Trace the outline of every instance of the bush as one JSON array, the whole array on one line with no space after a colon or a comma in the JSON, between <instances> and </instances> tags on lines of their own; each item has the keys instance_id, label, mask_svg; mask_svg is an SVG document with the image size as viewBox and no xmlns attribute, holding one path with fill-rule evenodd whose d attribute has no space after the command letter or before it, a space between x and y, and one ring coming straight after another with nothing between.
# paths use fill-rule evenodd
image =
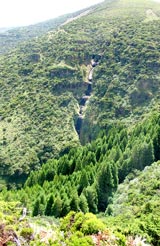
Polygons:
<instances>
[{"instance_id":1,"label":"bush","mask_svg":"<svg viewBox=\"0 0 160 246\"><path fill-rule=\"evenodd\" d=\"M20 235L26 239L28 241L32 240L33 238L33 229L29 227L25 227L27 228L23 228L21 231Z\"/></svg>"},{"instance_id":2,"label":"bush","mask_svg":"<svg viewBox=\"0 0 160 246\"><path fill-rule=\"evenodd\" d=\"M97 233L100 231L104 231L106 226L98 219L97 218L96 216L90 213L87 213L85 216L84 222L83 222L81 230L85 235L89 235Z\"/></svg>"},{"instance_id":3,"label":"bush","mask_svg":"<svg viewBox=\"0 0 160 246\"><path fill-rule=\"evenodd\" d=\"M78 245L85 246L90 246L94 245L93 240L92 241L91 237L87 236L83 236L85 235L81 232L77 232L75 233L71 236L72 237L66 240L66 245L69 246L80 246Z\"/></svg>"}]
</instances>

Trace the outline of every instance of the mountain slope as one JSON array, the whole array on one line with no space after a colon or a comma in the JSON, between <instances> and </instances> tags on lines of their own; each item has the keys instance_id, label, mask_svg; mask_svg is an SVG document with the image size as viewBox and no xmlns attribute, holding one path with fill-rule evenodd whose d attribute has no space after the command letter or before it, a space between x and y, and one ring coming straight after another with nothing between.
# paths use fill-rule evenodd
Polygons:
<instances>
[{"instance_id":1,"label":"mountain slope","mask_svg":"<svg viewBox=\"0 0 160 246\"><path fill-rule=\"evenodd\" d=\"M61 224L60 228L64 233L62 238L57 235L59 240L56 245L60 245L60 243L65 241L67 246L74 245L78 245L84 241L84 245L92 245L91 242L85 242L84 236L89 235L93 237L95 246L97 240L114 245L140 245L145 239L152 245L159 245L159 180L160 162L158 161L152 164L153 160L160 160L160 115L154 114L146 117L145 121L138 124L131 130L123 125L117 125L105 133L101 134L101 137L87 145L80 148L74 148L67 154L58 159L50 160L37 171L31 172L23 188L16 190L12 183L10 188L14 188L7 191L5 187L1 187L0 197L1 201L6 201L1 203L2 218L8 223L12 219L7 215L15 209L13 205L17 204L19 209L23 206L28 211L28 215L33 215L35 219L28 218L21 221L14 218L14 224L21 224L20 229L27 232L25 226L28 220L28 226L34 229L34 234L37 234L38 228L42 230L42 225L46 235L50 236L55 235L55 229L47 226L50 219L43 216L52 216L51 220L53 225L54 217L58 218L66 216L63 220L59 220ZM107 224L105 225L90 212L95 213L102 212L98 216ZM14 227L18 236L20 233L19 228ZM117 185L125 179L119 186ZM33 222L37 220L37 224ZM32 231L28 229L28 233Z\"/></svg>"},{"instance_id":2,"label":"mountain slope","mask_svg":"<svg viewBox=\"0 0 160 246\"><path fill-rule=\"evenodd\" d=\"M135 123L151 111L159 111L159 88L160 80L159 73L160 61L159 22L160 5L155 2L142 0L138 1L119 0L117 1L106 1L102 4L96 6L94 10L82 17L60 27L57 31L49 32L45 36L29 41L10 53L0 57L0 83L1 87L0 96L0 159L1 176L26 173L33 169L37 168L48 159L67 152L70 147L80 145L80 141L85 143L96 137L100 129L110 128L116 122L122 121L126 125ZM92 62L97 62L90 82L88 78L92 66ZM77 132L76 124L78 118L82 118L80 128ZM82 99L88 100L82 105ZM92 85L88 94L89 84ZM82 111L81 106L85 106Z\"/></svg>"},{"instance_id":3,"label":"mountain slope","mask_svg":"<svg viewBox=\"0 0 160 246\"><path fill-rule=\"evenodd\" d=\"M66 22L79 16L88 10L89 11L91 11L94 7L90 7L76 12L64 15L61 16L48 21L43 22L33 25L21 27L13 28L1 28L0 31L0 54L3 54L16 47L21 43L41 36L46 34L47 32L55 30L60 26L66 23Z\"/></svg>"}]
</instances>

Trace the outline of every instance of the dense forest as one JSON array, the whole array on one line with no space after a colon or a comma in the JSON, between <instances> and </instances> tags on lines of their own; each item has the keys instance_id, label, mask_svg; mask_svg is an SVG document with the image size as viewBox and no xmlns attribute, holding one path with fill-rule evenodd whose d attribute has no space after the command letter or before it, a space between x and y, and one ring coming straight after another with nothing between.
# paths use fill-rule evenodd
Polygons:
<instances>
[{"instance_id":1,"label":"dense forest","mask_svg":"<svg viewBox=\"0 0 160 246\"><path fill-rule=\"evenodd\" d=\"M0 241L6 242L10 245L64 245L68 246L113 245L130 246L147 245L158 246L160 242L160 183L159 179L160 175L160 39L159 35L160 21L160 4L151 0L119 0L111 1L107 0L102 3L78 12L60 17L55 20L29 27L9 30L9 34L3 36L6 44L9 42L9 46L1 50L0 61L0 190Z\"/></svg>"}]
</instances>

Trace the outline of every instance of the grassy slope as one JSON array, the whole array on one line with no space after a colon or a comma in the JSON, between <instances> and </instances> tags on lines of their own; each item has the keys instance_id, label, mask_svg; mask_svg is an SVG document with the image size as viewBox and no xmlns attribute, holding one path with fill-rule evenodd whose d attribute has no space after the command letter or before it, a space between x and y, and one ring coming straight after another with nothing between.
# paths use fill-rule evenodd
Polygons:
<instances>
[{"instance_id":1,"label":"grassy slope","mask_svg":"<svg viewBox=\"0 0 160 246\"><path fill-rule=\"evenodd\" d=\"M83 128L82 141L95 137L98 128L108 126L116 119L131 123L153 108L158 110L159 90L159 38L158 34L159 26L159 19L151 21L147 14L148 9L152 9L157 16L159 15L160 5L149 1L134 1L124 1L120 0L112 3L105 2L88 15L63 26L56 32L50 32L46 35L19 47L16 51L11 52L0 58L0 83L1 87L0 98L0 160L1 174L26 173L31 169L69 147L80 144L74 126L74 122L78 112L78 102L86 88L83 82L86 77L87 66L93 54L101 54L102 58L94 73L93 96L89 103Z\"/></svg>"}]
</instances>

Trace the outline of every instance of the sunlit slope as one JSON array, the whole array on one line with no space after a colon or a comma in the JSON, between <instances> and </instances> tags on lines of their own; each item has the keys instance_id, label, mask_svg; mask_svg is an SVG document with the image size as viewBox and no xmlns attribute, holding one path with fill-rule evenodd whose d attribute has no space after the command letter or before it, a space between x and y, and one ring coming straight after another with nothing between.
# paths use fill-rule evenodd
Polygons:
<instances>
[{"instance_id":1,"label":"sunlit slope","mask_svg":"<svg viewBox=\"0 0 160 246\"><path fill-rule=\"evenodd\" d=\"M79 145L79 138L74 126L78 115L80 99L85 91L89 65L94 54L102 56L98 65L94 70L92 87L93 85L92 95L86 108L81 137L83 142L95 137L99 129L107 126L118 120L132 123L144 114L152 110L158 110L159 100L159 87L160 49L159 24L160 4L150 1L124 1L106 1L93 9L86 15L63 26L56 31L51 31L45 36L30 41L0 58L0 84L1 88L0 95L0 165L1 175L28 173L30 169L37 168L43 162L59 153L67 150L71 146Z\"/></svg>"},{"instance_id":2,"label":"sunlit slope","mask_svg":"<svg viewBox=\"0 0 160 246\"><path fill-rule=\"evenodd\" d=\"M122 231L127 234L131 232L136 235L141 235L141 237L145 238L153 245L159 245L160 241L159 235L160 233L160 223L159 219L160 215L159 207L160 199L159 192L159 188L160 162L155 162L150 167L146 167L142 172L133 173L128 176L123 184L119 185L118 189L115 195L113 200L113 204L110 204L107 210L108 212L112 213L113 217L108 217L106 222L111 224L120 231Z\"/></svg>"},{"instance_id":3,"label":"sunlit slope","mask_svg":"<svg viewBox=\"0 0 160 246\"><path fill-rule=\"evenodd\" d=\"M102 58L94 73L94 96L93 96L86 113L86 124L83 125L84 129L84 137L83 141L85 141L94 135L93 132L98 131L99 127L111 125L114 119L125 120L125 122L132 123L146 112L150 112L152 109L159 110L159 94L160 82L159 78L160 58L159 32L160 22L160 4L153 1L116 1L109 7L100 12L103 17L103 21L98 24L99 32L102 26L104 30L99 33L99 36L95 36L94 40L98 38L101 39L96 43L99 43L101 47L94 46L96 52L102 53ZM85 139L85 132L88 133ZM98 10L97 12L97 20L98 18Z\"/></svg>"}]
</instances>

